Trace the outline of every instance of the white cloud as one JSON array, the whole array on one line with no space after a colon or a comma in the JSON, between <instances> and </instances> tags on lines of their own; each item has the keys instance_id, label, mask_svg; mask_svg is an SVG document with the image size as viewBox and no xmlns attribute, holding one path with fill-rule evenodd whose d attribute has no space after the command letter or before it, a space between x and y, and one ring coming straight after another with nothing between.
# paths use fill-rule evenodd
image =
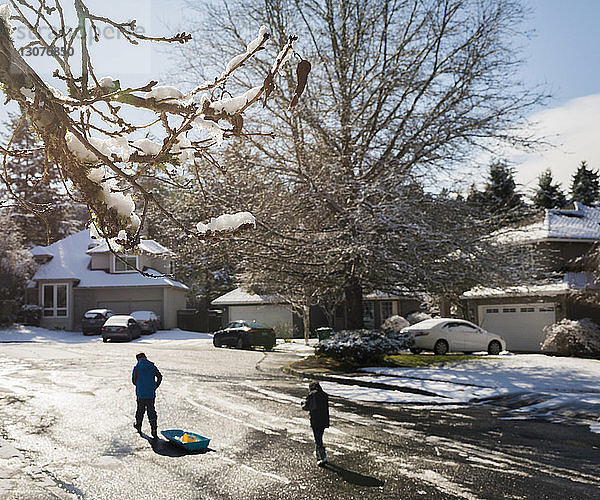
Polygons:
<instances>
[{"instance_id":1,"label":"white cloud","mask_svg":"<svg viewBox=\"0 0 600 500\"><path fill-rule=\"evenodd\" d=\"M516 155L512 158L515 167L516 181L527 191L536 188L538 174L547 168L551 169L555 182L560 182L565 192L570 188L572 176L582 160L587 161L588 165L595 170L600 168L600 93L573 99L560 106L541 111L532 116L531 120L536 123L534 130L539 137L544 137L552 146L534 154Z\"/></svg>"}]
</instances>

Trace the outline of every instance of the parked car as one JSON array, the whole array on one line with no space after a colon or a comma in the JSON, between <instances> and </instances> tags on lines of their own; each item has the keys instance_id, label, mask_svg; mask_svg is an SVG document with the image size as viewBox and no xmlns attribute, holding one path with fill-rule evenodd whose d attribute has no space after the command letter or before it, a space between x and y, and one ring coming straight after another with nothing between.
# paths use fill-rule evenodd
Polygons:
<instances>
[{"instance_id":1,"label":"parked car","mask_svg":"<svg viewBox=\"0 0 600 500\"><path fill-rule=\"evenodd\" d=\"M456 351L471 353L477 351L486 351L490 354L495 355L506 349L505 340L500 336L489 332L468 321L451 318L435 318L425 320L405 328L401 331L412 335L410 352L417 354L424 350L432 350L437 356Z\"/></svg>"},{"instance_id":2,"label":"parked car","mask_svg":"<svg viewBox=\"0 0 600 500\"><path fill-rule=\"evenodd\" d=\"M148 334L155 333L159 329L160 325L160 320L159 316L152 311L135 311L130 314L138 323L140 326L142 334Z\"/></svg>"},{"instance_id":3,"label":"parked car","mask_svg":"<svg viewBox=\"0 0 600 500\"><path fill-rule=\"evenodd\" d=\"M110 339L117 339L130 341L141 336L141 329L135 318L129 315L113 315L104 324L102 328L102 336L103 342L107 342Z\"/></svg>"},{"instance_id":4,"label":"parked car","mask_svg":"<svg viewBox=\"0 0 600 500\"><path fill-rule=\"evenodd\" d=\"M228 346L240 349L245 349L254 346L263 346L266 350L270 350L276 345L276 337L273 329L255 321L237 320L229 323L224 329L215 332L213 338L213 345L216 347Z\"/></svg>"},{"instance_id":5,"label":"parked car","mask_svg":"<svg viewBox=\"0 0 600 500\"><path fill-rule=\"evenodd\" d=\"M83 335L98 334L102 333L102 327L107 319L114 315L115 313L108 309L93 309L84 313L82 320L82 329Z\"/></svg>"}]
</instances>

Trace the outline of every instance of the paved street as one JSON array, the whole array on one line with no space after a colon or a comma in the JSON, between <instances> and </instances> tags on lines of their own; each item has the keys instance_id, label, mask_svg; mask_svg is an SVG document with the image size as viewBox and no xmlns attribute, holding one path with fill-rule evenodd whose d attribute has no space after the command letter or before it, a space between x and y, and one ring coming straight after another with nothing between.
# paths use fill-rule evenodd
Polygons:
<instances>
[{"instance_id":1,"label":"paved street","mask_svg":"<svg viewBox=\"0 0 600 500\"><path fill-rule=\"evenodd\" d=\"M147 343L144 338L130 343L103 343L98 340L66 344L0 343L0 498L45 499L51 498L120 499L284 498L289 499L324 498L338 499L381 498L594 498L599 492L600 436L581 426L564 426L541 421L501 419L505 407L488 405L456 407L364 404L332 398L332 427L324 433L331 466L321 470L314 465L312 437L306 415L298 406L307 389L307 382L285 375L280 368L299 357L291 353L215 349L209 340L184 340ZM212 438L208 453L186 455L163 439L155 444L138 436L132 427L135 402L130 376L136 353L142 349L165 376L157 397L159 429L178 428L197 432ZM146 419L143 432L150 433Z\"/></svg>"}]
</instances>

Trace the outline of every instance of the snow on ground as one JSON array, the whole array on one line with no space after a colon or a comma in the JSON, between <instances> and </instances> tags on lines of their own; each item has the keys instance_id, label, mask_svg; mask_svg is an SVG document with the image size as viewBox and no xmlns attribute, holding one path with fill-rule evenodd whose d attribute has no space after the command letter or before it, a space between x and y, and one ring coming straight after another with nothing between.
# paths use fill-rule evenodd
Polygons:
<instances>
[{"instance_id":1,"label":"snow on ground","mask_svg":"<svg viewBox=\"0 0 600 500\"><path fill-rule=\"evenodd\" d=\"M505 418L516 419L536 418L561 422L586 423L593 432L600 432L600 360L546 356L539 354L508 355L494 357L483 355L478 359L423 368L386 368L376 367L363 369L364 375L346 378L348 385L325 381L321 385L326 392L333 396L362 401L385 403L431 405L496 404L507 408ZM0 330L0 342L69 343L102 342L100 335L84 336L79 332L52 330L38 327L16 326ZM136 343L147 344L177 341L211 340L212 334L175 330L161 330L138 339ZM275 350L305 357L313 354L317 339L310 339L307 346L302 338L285 341L278 339ZM390 386L390 390L351 384L357 380L367 385L370 381Z\"/></svg>"},{"instance_id":2,"label":"snow on ground","mask_svg":"<svg viewBox=\"0 0 600 500\"><path fill-rule=\"evenodd\" d=\"M6 328L0 328L0 343L7 342L24 342L47 343L69 343L74 344L92 342L102 342L101 335L95 335L85 336L80 332L76 331L56 330L52 330L44 328L31 326L18 325ZM142 343L152 343L157 341L172 340L183 340L212 339L212 334L186 331L178 329L171 330L161 330L149 335L143 335L135 342Z\"/></svg>"},{"instance_id":3,"label":"snow on ground","mask_svg":"<svg viewBox=\"0 0 600 500\"><path fill-rule=\"evenodd\" d=\"M438 396L421 395L397 390L376 389L326 382L322 384L325 391L335 396L364 401L413 404L455 404L492 403L509 408L504 419L528 419L535 418L559 422L584 423L594 432L600 432L600 360L555 357L538 354L523 354L493 357L484 356L480 359L457 363L446 363L440 366L417 368L366 368L361 371L372 374L351 378L365 382L374 381L403 389L412 389L433 393Z\"/></svg>"}]
</instances>

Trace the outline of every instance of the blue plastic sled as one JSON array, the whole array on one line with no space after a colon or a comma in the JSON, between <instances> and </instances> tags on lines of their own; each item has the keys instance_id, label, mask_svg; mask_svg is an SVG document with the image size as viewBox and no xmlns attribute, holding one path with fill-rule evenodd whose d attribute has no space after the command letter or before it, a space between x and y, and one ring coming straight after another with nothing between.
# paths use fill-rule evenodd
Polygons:
<instances>
[{"instance_id":1,"label":"blue plastic sled","mask_svg":"<svg viewBox=\"0 0 600 500\"><path fill-rule=\"evenodd\" d=\"M180 429L172 429L161 431L161 433L165 438L188 451L206 450L211 439L198 434ZM181 441L184 434L195 437L196 441L185 442Z\"/></svg>"}]
</instances>

